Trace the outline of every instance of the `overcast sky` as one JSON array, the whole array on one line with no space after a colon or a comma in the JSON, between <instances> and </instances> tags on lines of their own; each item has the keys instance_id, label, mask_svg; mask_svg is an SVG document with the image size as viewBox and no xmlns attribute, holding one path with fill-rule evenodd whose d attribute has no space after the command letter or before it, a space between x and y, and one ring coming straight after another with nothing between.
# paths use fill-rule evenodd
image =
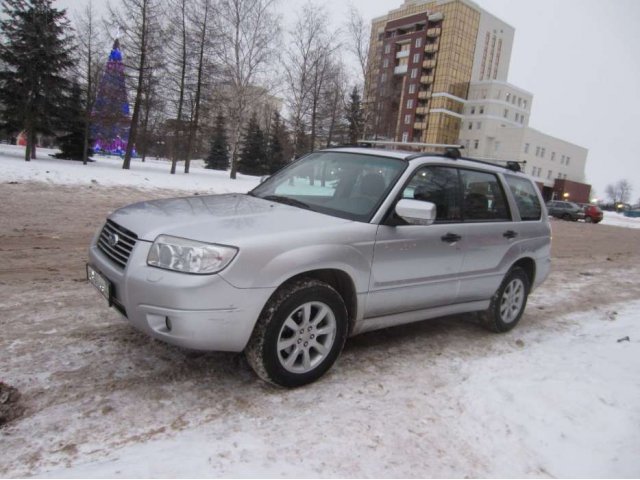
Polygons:
<instances>
[{"instance_id":1,"label":"overcast sky","mask_svg":"<svg viewBox=\"0 0 640 480\"><path fill-rule=\"evenodd\" d=\"M530 127L588 148L586 180L593 185L599 198L603 198L606 185L623 178L629 179L634 187L632 201L640 199L640 148L632 142L640 142L640 24L640 0L629 0L476 0L477 4L515 28L515 37L509 73L509 82L534 94ZM350 0L368 18L376 17L402 5L403 0ZM346 16L348 0L324 0L336 27L342 24ZM283 0L279 6L287 23L292 20L296 5L303 1ZM56 0L58 5L75 10L90 0ZM94 0L94 6L102 7L105 2Z\"/></svg>"}]
</instances>

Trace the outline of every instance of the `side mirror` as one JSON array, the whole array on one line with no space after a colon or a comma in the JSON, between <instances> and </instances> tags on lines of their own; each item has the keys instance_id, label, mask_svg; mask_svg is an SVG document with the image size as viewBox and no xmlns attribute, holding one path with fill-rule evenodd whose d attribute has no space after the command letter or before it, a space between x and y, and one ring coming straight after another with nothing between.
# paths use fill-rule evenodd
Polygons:
<instances>
[{"instance_id":1,"label":"side mirror","mask_svg":"<svg viewBox=\"0 0 640 480\"><path fill-rule=\"evenodd\" d=\"M264 183L264 182L270 178L270 175L264 175L266 176L262 176L259 181L260 184Z\"/></svg>"},{"instance_id":2,"label":"side mirror","mask_svg":"<svg viewBox=\"0 0 640 480\"><path fill-rule=\"evenodd\" d=\"M395 210L397 215L409 223L415 225L429 225L435 222L436 216L436 205L430 202L411 199L401 199L397 204Z\"/></svg>"}]
</instances>

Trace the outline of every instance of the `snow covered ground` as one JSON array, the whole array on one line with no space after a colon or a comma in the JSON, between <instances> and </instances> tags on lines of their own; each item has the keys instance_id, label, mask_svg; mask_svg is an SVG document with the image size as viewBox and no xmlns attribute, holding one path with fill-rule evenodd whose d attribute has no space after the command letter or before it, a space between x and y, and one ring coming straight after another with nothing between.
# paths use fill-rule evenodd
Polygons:
<instances>
[{"instance_id":1,"label":"snow covered ground","mask_svg":"<svg viewBox=\"0 0 640 480\"><path fill-rule=\"evenodd\" d=\"M95 161L84 165L80 162L56 159L49 156L57 150L37 149L38 161L24 162L24 148L11 145L0 145L0 167L3 181L36 181L54 184L76 185L128 186L145 189L169 189L203 193L222 193L245 192L256 186L260 182L258 178L239 174L237 180L230 180L228 172L204 169L202 160L192 161L189 175L184 173L184 163L179 163L176 175L170 175L170 161L148 158L144 163L139 159L133 158L130 170L122 170L122 159L115 156L94 156Z\"/></svg>"},{"instance_id":2,"label":"snow covered ground","mask_svg":"<svg viewBox=\"0 0 640 480\"><path fill-rule=\"evenodd\" d=\"M189 174L170 175L167 161L134 160L131 171L122 171L120 159L101 157L90 165L53 159L40 149L37 161L23 162L21 148L0 145L0 192L5 200L31 189L44 200L32 207L25 204L19 220L5 222L0 230L0 259L11 259L16 270L0 269L0 378L22 390L28 408L25 417L0 430L0 476L81 477L551 477L640 477L640 242L634 243L638 232L606 226L633 226L636 221L607 214L601 225L554 222L555 250L566 235L578 239L598 234L601 241L559 249L551 278L531 296L522 324L509 334L495 335L477 327L472 316L443 319L374 332L350 339L335 368L321 381L293 392L272 388L257 380L239 354L193 354L147 338L130 327L81 279L83 257L64 243L74 237L59 226L81 209L55 208L51 198L97 199L111 190L145 189L144 195L164 196L176 191L214 193L245 191L257 184L257 178L242 177L232 182L224 172L207 171L196 163ZM101 211L89 210L73 226L91 229ZM68 269L46 263L58 249ZM21 235L36 237L29 249L20 245ZM29 215L29 208L49 209L48 215ZM602 249L610 245L628 242L613 253ZM31 258L41 258L42 268L33 266ZM113 197L101 207L112 208Z\"/></svg>"}]
</instances>

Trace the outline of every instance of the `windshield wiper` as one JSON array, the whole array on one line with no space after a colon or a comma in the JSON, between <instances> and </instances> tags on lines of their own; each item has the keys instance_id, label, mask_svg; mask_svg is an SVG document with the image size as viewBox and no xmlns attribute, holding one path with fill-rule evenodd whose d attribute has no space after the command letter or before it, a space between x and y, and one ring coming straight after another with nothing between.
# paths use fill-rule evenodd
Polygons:
<instances>
[{"instance_id":1,"label":"windshield wiper","mask_svg":"<svg viewBox=\"0 0 640 480\"><path fill-rule=\"evenodd\" d=\"M277 195L268 195L262 198L269 201L272 201L302 208L311 210L312 208L307 204L299 200L293 198Z\"/></svg>"}]
</instances>

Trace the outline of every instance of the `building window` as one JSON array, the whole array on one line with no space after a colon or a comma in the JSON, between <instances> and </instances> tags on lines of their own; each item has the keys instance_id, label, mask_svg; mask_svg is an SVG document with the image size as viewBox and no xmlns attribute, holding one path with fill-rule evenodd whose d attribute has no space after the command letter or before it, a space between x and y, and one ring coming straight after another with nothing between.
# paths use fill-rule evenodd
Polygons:
<instances>
[{"instance_id":1,"label":"building window","mask_svg":"<svg viewBox=\"0 0 640 480\"><path fill-rule=\"evenodd\" d=\"M414 101L413 99L409 99L408 101L407 99L407 103L406 105L408 109L412 109L414 105Z\"/></svg>"},{"instance_id":2,"label":"building window","mask_svg":"<svg viewBox=\"0 0 640 480\"><path fill-rule=\"evenodd\" d=\"M476 107L472 106L470 112L470 114L473 114L471 115L475 114L475 108Z\"/></svg>"},{"instance_id":3,"label":"building window","mask_svg":"<svg viewBox=\"0 0 640 480\"><path fill-rule=\"evenodd\" d=\"M565 155L562 155L561 158L561 162L560 160L561 165L564 165L565 161Z\"/></svg>"},{"instance_id":4,"label":"building window","mask_svg":"<svg viewBox=\"0 0 640 480\"><path fill-rule=\"evenodd\" d=\"M500 147L500 143L501 142L497 141L495 143L495 152L498 152Z\"/></svg>"},{"instance_id":5,"label":"building window","mask_svg":"<svg viewBox=\"0 0 640 480\"><path fill-rule=\"evenodd\" d=\"M470 121L468 125L468 129L471 130L472 130L473 126L473 122Z\"/></svg>"},{"instance_id":6,"label":"building window","mask_svg":"<svg viewBox=\"0 0 640 480\"><path fill-rule=\"evenodd\" d=\"M479 109L479 114L484 114L484 106L480 106Z\"/></svg>"},{"instance_id":7,"label":"building window","mask_svg":"<svg viewBox=\"0 0 640 480\"><path fill-rule=\"evenodd\" d=\"M384 72L381 76L381 83L385 83L387 78L386 72L385 74Z\"/></svg>"},{"instance_id":8,"label":"building window","mask_svg":"<svg viewBox=\"0 0 640 480\"><path fill-rule=\"evenodd\" d=\"M526 109L527 107L527 100L523 100L523 108Z\"/></svg>"},{"instance_id":9,"label":"building window","mask_svg":"<svg viewBox=\"0 0 640 480\"><path fill-rule=\"evenodd\" d=\"M524 148L524 152L525 154L528 153L529 149L529 143L525 143Z\"/></svg>"},{"instance_id":10,"label":"building window","mask_svg":"<svg viewBox=\"0 0 640 480\"><path fill-rule=\"evenodd\" d=\"M523 106L522 105L522 99L519 97L518 96L517 102L519 107Z\"/></svg>"},{"instance_id":11,"label":"building window","mask_svg":"<svg viewBox=\"0 0 640 480\"><path fill-rule=\"evenodd\" d=\"M415 47L418 48L422 46L422 38L417 38L415 42Z\"/></svg>"},{"instance_id":12,"label":"building window","mask_svg":"<svg viewBox=\"0 0 640 480\"><path fill-rule=\"evenodd\" d=\"M510 100L511 95L512 94L508 93L506 95L506 102L509 102Z\"/></svg>"},{"instance_id":13,"label":"building window","mask_svg":"<svg viewBox=\"0 0 640 480\"><path fill-rule=\"evenodd\" d=\"M551 161L555 161L555 152L552 152L551 155Z\"/></svg>"},{"instance_id":14,"label":"building window","mask_svg":"<svg viewBox=\"0 0 640 480\"><path fill-rule=\"evenodd\" d=\"M520 123L523 124L525 120L525 116L523 115L521 115L520 118Z\"/></svg>"},{"instance_id":15,"label":"building window","mask_svg":"<svg viewBox=\"0 0 640 480\"><path fill-rule=\"evenodd\" d=\"M404 143L408 142L409 133L407 132L403 132L402 137L402 142Z\"/></svg>"},{"instance_id":16,"label":"building window","mask_svg":"<svg viewBox=\"0 0 640 480\"><path fill-rule=\"evenodd\" d=\"M503 115L504 118L508 118L508 113L509 113L508 109L505 109Z\"/></svg>"},{"instance_id":17,"label":"building window","mask_svg":"<svg viewBox=\"0 0 640 480\"><path fill-rule=\"evenodd\" d=\"M545 156L545 148L541 148L541 158L544 158Z\"/></svg>"},{"instance_id":18,"label":"building window","mask_svg":"<svg viewBox=\"0 0 640 480\"><path fill-rule=\"evenodd\" d=\"M482 127L482 123L481 122L477 122L476 124L476 128L479 129L483 128Z\"/></svg>"},{"instance_id":19,"label":"building window","mask_svg":"<svg viewBox=\"0 0 640 480\"><path fill-rule=\"evenodd\" d=\"M413 63L418 63L420 60L420 53L415 53L413 57Z\"/></svg>"},{"instance_id":20,"label":"building window","mask_svg":"<svg viewBox=\"0 0 640 480\"><path fill-rule=\"evenodd\" d=\"M478 149L479 147L479 140L475 139L477 140L474 140L474 149Z\"/></svg>"},{"instance_id":21,"label":"building window","mask_svg":"<svg viewBox=\"0 0 640 480\"><path fill-rule=\"evenodd\" d=\"M391 46L392 45L389 44L385 45L384 53L387 54L389 54L391 51Z\"/></svg>"},{"instance_id":22,"label":"building window","mask_svg":"<svg viewBox=\"0 0 640 480\"><path fill-rule=\"evenodd\" d=\"M411 71L411 78L413 79L417 78L418 74L418 70L417 68L413 68Z\"/></svg>"},{"instance_id":23,"label":"building window","mask_svg":"<svg viewBox=\"0 0 640 480\"><path fill-rule=\"evenodd\" d=\"M519 119L519 115L517 112L515 115L515 120L517 123Z\"/></svg>"},{"instance_id":24,"label":"building window","mask_svg":"<svg viewBox=\"0 0 640 480\"><path fill-rule=\"evenodd\" d=\"M410 124L411 122L411 116L412 115L409 114L405 115L404 122L406 124Z\"/></svg>"},{"instance_id":25,"label":"building window","mask_svg":"<svg viewBox=\"0 0 640 480\"><path fill-rule=\"evenodd\" d=\"M570 161L570 157L567 156L566 158L565 165L567 165L568 166Z\"/></svg>"},{"instance_id":26,"label":"building window","mask_svg":"<svg viewBox=\"0 0 640 480\"><path fill-rule=\"evenodd\" d=\"M538 146L536 148L535 155L537 158L540 154L540 147Z\"/></svg>"},{"instance_id":27,"label":"building window","mask_svg":"<svg viewBox=\"0 0 640 480\"><path fill-rule=\"evenodd\" d=\"M552 179L552 170L548 170L547 180L548 179Z\"/></svg>"},{"instance_id":28,"label":"building window","mask_svg":"<svg viewBox=\"0 0 640 480\"><path fill-rule=\"evenodd\" d=\"M410 84L409 87L409 94L414 94L416 90L416 85L414 84Z\"/></svg>"},{"instance_id":29,"label":"building window","mask_svg":"<svg viewBox=\"0 0 640 480\"><path fill-rule=\"evenodd\" d=\"M387 58L385 58L383 62L383 68L388 68L389 64L389 59Z\"/></svg>"}]
</instances>

